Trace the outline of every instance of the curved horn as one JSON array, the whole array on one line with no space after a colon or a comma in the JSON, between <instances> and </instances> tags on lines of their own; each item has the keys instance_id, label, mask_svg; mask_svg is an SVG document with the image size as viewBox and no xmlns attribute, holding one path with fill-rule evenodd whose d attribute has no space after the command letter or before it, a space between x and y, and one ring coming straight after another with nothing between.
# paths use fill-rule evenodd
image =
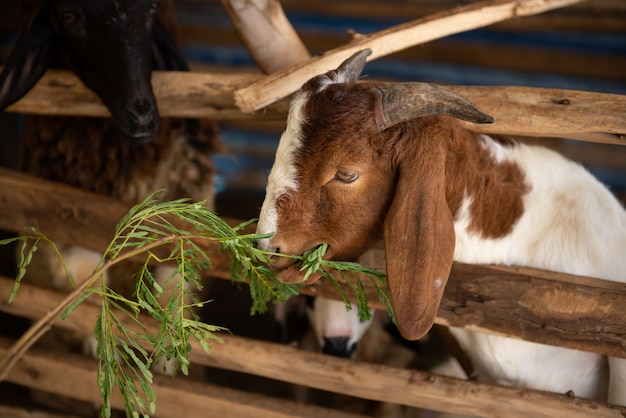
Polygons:
<instances>
[{"instance_id":1,"label":"curved horn","mask_svg":"<svg viewBox=\"0 0 626 418\"><path fill-rule=\"evenodd\" d=\"M465 98L449 90L434 84L413 82L405 83L392 83L371 88L378 99L375 110L375 115L378 127L382 131L401 122L422 116L442 114L475 123L492 123L494 118L482 112L478 108Z\"/></svg>"},{"instance_id":2,"label":"curved horn","mask_svg":"<svg viewBox=\"0 0 626 418\"><path fill-rule=\"evenodd\" d=\"M372 49L364 49L354 54L343 62L336 70L339 76L346 82L351 84L356 82L362 71L366 61L366 58L372 53Z\"/></svg>"}]
</instances>

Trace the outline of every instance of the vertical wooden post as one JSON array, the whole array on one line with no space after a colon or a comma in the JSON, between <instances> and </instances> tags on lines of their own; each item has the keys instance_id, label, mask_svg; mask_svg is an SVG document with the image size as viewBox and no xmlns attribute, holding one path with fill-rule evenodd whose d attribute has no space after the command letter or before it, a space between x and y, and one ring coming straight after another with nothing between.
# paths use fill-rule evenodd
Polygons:
<instances>
[{"instance_id":1,"label":"vertical wooden post","mask_svg":"<svg viewBox=\"0 0 626 418\"><path fill-rule=\"evenodd\" d=\"M256 62L264 73L270 74L311 58L309 52L286 17L279 0L222 0L223 5L236 29Z\"/></svg>"}]
</instances>

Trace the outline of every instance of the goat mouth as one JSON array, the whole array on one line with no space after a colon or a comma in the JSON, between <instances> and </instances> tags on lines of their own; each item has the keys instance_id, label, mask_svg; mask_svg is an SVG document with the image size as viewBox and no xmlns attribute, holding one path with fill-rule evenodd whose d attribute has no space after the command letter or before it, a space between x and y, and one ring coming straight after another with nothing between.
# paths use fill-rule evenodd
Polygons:
<instances>
[{"instance_id":1,"label":"goat mouth","mask_svg":"<svg viewBox=\"0 0 626 418\"><path fill-rule=\"evenodd\" d=\"M128 137L131 142L137 145L146 144L150 142L151 142L154 137L154 134L148 133L137 133L129 137L128 135Z\"/></svg>"},{"instance_id":2,"label":"goat mouth","mask_svg":"<svg viewBox=\"0 0 626 418\"><path fill-rule=\"evenodd\" d=\"M308 276L305 281L304 274L306 273L301 268L300 263L295 263L291 265L291 266L277 272L276 278L282 283L293 284L298 283L305 284L309 285L315 282L322 277L320 273L314 272Z\"/></svg>"},{"instance_id":3,"label":"goat mouth","mask_svg":"<svg viewBox=\"0 0 626 418\"><path fill-rule=\"evenodd\" d=\"M118 131L132 143L138 145L145 144L152 141L157 133L160 126L160 122L158 118L151 118L149 123L141 124L125 121L117 124Z\"/></svg>"},{"instance_id":4,"label":"goat mouth","mask_svg":"<svg viewBox=\"0 0 626 418\"><path fill-rule=\"evenodd\" d=\"M287 283L299 283L312 284L320 278L322 277L320 273L314 272L309 275L305 278L306 269L303 270L302 263L297 260L287 257L282 257L273 258L270 265L273 270L277 273L276 277L280 282ZM316 245L309 250L302 253L305 254L320 247L320 245ZM328 260L328 249L323 258Z\"/></svg>"}]
</instances>

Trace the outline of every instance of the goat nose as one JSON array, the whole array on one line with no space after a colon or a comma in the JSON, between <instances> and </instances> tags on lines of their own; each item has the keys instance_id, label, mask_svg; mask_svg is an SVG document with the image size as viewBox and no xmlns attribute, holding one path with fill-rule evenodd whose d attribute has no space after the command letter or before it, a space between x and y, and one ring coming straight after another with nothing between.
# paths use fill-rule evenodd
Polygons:
<instances>
[{"instance_id":1,"label":"goat nose","mask_svg":"<svg viewBox=\"0 0 626 418\"><path fill-rule=\"evenodd\" d=\"M352 356L355 352L357 347L357 343L350 344L350 337L344 336L339 337L324 337L323 353L334 356L348 358Z\"/></svg>"},{"instance_id":2,"label":"goat nose","mask_svg":"<svg viewBox=\"0 0 626 418\"><path fill-rule=\"evenodd\" d=\"M136 100L132 106L128 110L134 122L140 125L144 126L149 124L153 121L155 112L153 111L153 107L150 101L144 98L141 98Z\"/></svg>"},{"instance_id":3,"label":"goat nose","mask_svg":"<svg viewBox=\"0 0 626 418\"><path fill-rule=\"evenodd\" d=\"M273 246L270 238L262 238L257 241L258 248L266 252L270 252L274 253L277 252L275 247Z\"/></svg>"}]
</instances>

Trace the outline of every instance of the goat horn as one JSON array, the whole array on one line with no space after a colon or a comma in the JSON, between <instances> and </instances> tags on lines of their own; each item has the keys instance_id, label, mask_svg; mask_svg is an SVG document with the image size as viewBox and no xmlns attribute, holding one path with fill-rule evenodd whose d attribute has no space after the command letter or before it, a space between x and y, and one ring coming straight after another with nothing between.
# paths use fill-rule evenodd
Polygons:
<instances>
[{"instance_id":1,"label":"goat horn","mask_svg":"<svg viewBox=\"0 0 626 418\"><path fill-rule=\"evenodd\" d=\"M343 62L337 69L338 74L346 77L347 81L352 84L356 82L362 71L366 61L366 58L372 53L372 49L364 49L354 54Z\"/></svg>"},{"instance_id":2,"label":"goat horn","mask_svg":"<svg viewBox=\"0 0 626 418\"><path fill-rule=\"evenodd\" d=\"M478 108L465 98L443 87L433 84L413 82L405 83L391 83L371 88L373 92L378 98L375 113L378 128L382 131L401 122L422 116L433 115L447 115L474 123L492 123L494 118L482 112Z\"/></svg>"}]
</instances>

